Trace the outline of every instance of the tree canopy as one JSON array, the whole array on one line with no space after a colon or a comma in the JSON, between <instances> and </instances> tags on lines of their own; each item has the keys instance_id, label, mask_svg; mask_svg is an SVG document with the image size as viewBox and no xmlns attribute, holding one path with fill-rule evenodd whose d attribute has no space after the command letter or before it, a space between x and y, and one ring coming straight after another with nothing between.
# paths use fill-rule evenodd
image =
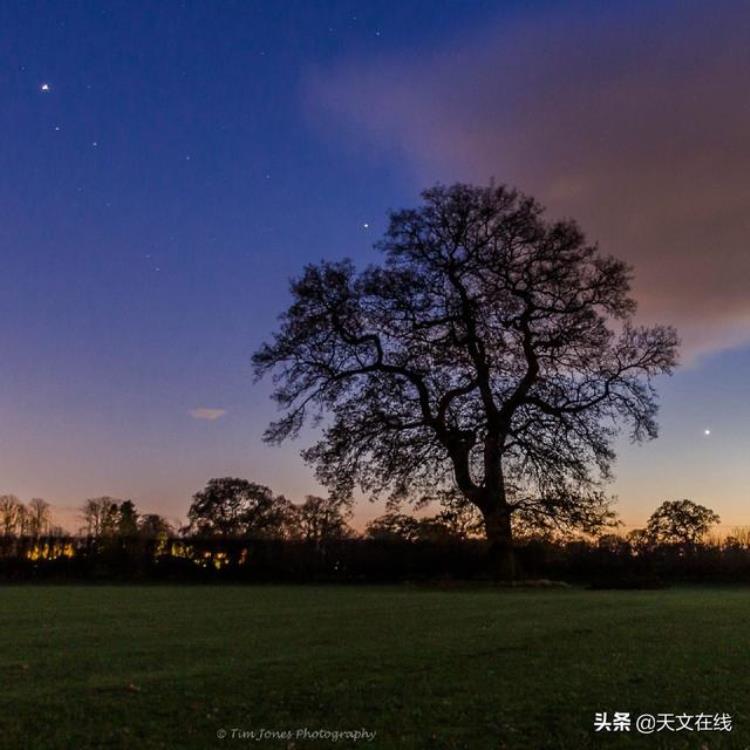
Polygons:
<instances>
[{"instance_id":1,"label":"tree canopy","mask_svg":"<svg viewBox=\"0 0 750 750\"><path fill-rule=\"evenodd\" d=\"M239 478L226 477L210 479L205 489L195 494L188 513L189 525L187 531L198 535L227 537L268 536L283 536L290 519L291 503L282 496L275 496L270 488Z\"/></svg>"},{"instance_id":2,"label":"tree canopy","mask_svg":"<svg viewBox=\"0 0 750 750\"><path fill-rule=\"evenodd\" d=\"M720 517L713 510L687 499L672 501L667 501L661 504L650 517L648 521L646 531L649 538L653 543L662 544L671 544L694 545L699 542L710 531L711 527L720 522Z\"/></svg>"},{"instance_id":3,"label":"tree canopy","mask_svg":"<svg viewBox=\"0 0 750 750\"><path fill-rule=\"evenodd\" d=\"M321 439L302 453L332 492L349 497L357 485L369 494L421 501L453 493L481 510L489 538L506 547L510 544L512 515L523 516L535 523L593 528L608 520L608 508L602 489L614 458L612 443L620 423L626 423L634 441L657 435L654 376L671 372L676 360L677 336L671 327L635 325L635 302L630 295L631 269L621 261L600 253L572 220L547 221L537 201L505 186L476 187L460 184L426 190L421 207L394 212L380 246L384 262L358 271L350 260L309 265L291 285L292 303L281 317L278 332L253 355L256 377L273 373L275 399L283 413L267 430L265 440L275 443L297 436L305 422L324 423Z\"/></svg>"}]
</instances>

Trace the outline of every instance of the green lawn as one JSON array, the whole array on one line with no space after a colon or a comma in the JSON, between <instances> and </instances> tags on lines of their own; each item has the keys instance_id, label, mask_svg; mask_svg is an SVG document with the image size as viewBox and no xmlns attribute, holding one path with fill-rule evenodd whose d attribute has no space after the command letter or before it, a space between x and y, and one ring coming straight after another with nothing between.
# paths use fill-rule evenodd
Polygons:
<instances>
[{"instance_id":1,"label":"green lawn","mask_svg":"<svg viewBox=\"0 0 750 750\"><path fill-rule=\"evenodd\" d=\"M689 589L641 592L597 592L577 590L432 590L403 587L142 587L0 587L0 748L148 748L351 747L349 742L217 738L217 730L367 729L378 733L372 742L359 742L359 748L610 748L750 747L750 589ZM730 713L736 726L733 732L593 735L594 711L652 712Z\"/></svg>"}]
</instances>

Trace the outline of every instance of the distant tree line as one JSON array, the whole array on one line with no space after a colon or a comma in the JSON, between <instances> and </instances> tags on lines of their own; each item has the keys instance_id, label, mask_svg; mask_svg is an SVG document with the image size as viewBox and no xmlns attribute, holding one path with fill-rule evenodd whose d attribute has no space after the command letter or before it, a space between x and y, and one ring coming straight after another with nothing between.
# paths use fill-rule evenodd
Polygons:
<instances>
[{"instance_id":1,"label":"distant tree line","mask_svg":"<svg viewBox=\"0 0 750 750\"><path fill-rule=\"evenodd\" d=\"M192 498L185 525L177 527L158 514L140 513L132 501L103 497L87 499L80 509L83 525L73 537L51 523L49 504L36 499L25 505L11 495L0 496L0 579L55 578L276 581L324 580L369 582L470 579L487 577L488 546L481 516L471 505L446 498L438 513L417 517L392 507L357 533L351 525L351 501L310 495L297 505L263 485L243 479L229 477L213 479ZM643 528L620 534L615 523L605 532L588 536L565 534L546 527L516 526L514 533L519 572L523 577L579 581L601 586L649 586L675 579L698 580L750 580L750 530L740 528L722 539L710 535L720 518L711 509L685 499L661 503Z\"/></svg>"},{"instance_id":2,"label":"distant tree line","mask_svg":"<svg viewBox=\"0 0 750 750\"><path fill-rule=\"evenodd\" d=\"M87 499L81 509L81 514L84 524L80 531L81 535L95 538L106 537L135 537L156 538L162 536L172 536L175 532L174 528L162 515L151 513L141 514L137 510L132 500L121 501L107 496Z\"/></svg>"},{"instance_id":3,"label":"distant tree line","mask_svg":"<svg viewBox=\"0 0 750 750\"><path fill-rule=\"evenodd\" d=\"M80 508L81 525L78 536L96 539L141 537L149 539L186 538L309 541L317 544L356 538L405 542L477 540L483 538L483 520L476 508L452 495L446 495L437 514L420 517L392 508L368 523L361 534L351 527L352 503L350 499L333 496L323 497L308 495L302 503L295 504L282 495L276 495L269 487L240 478L225 477L210 479L205 488L194 495L187 514L188 523L178 527L159 514L139 512L132 500L120 500L107 496L87 499ZM612 521L607 530L585 538L598 544L625 545L637 555L656 547L672 546L686 552L700 546L720 518L710 509L686 499L663 502L648 520L646 526L622 535L616 532L618 522ZM15 495L0 495L0 537L62 537L70 534L52 522L51 505L38 497L24 504ZM518 522L513 534L522 544L534 539L557 541L570 540L570 535L556 534L553 527L525 525ZM745 538L739 531L724 541L732 545Z\"/></svg>"},{"instance_id":4,"label":"distant tree line","mask_svg":"<svg viewBox=\"0 0 750 750\"><path fill-rule=\"evenodd\" d=\"M53 523L51 517L51 507L49 503L39 498L31 499L26 505L14 495L6 494L0 496L0 536L28 536L32 537L47 536L60 536L66 534L65 530Z\"/></svg>"},{"instance_id":5,"label":"distant tree line","mask_svg":"<svg viewBox=\"0 0 750 750\"><path fill-rule=\"evenodd\" d=\"M215 538L302 539L319 543L328 540L349 538L356 535L348 522L352 514L351 502L331 497L324 498L308 495L301 504L294 504L282 495L275 495L269 487L243 479L228 477L209 480L205 489L195 494L188 512L188 524L181 530L183 535Z\"/></svg>"}]
</instances>

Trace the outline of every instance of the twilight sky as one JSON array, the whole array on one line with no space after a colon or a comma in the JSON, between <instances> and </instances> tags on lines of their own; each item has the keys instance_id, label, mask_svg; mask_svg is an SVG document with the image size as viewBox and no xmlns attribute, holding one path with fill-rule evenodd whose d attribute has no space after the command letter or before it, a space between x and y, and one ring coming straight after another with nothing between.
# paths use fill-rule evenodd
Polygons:
<instances>
[{"instance_id":1,"label":"twilight sky","mask_svg":"<svg viewBox=\"0 0 750 750\"><path fill-rule=\"evenodd\" d=\"M294 443L281 449L261 445L260 435L274 412L267 384L253 385L248 360L288 301L287 280L307 262L346 256L368 263L389 209L416 203L419 189L438 181L508 182L540 197L552 216L574 216L604 250L636 265L636 293L645 320L677 324L684 340L682 369L660 385L662 431L658 441L639 447L621 445L614 488L625 523L636 525L662 500L688 497L717 509L726 527L750 523L746 494L750 478L750 137L750 5L738 2L367 2L130 2L0 4L0 475L0 492L44 497L64 510L60 518L74 528L73 510L84 498L103 494L133 498L141 509L179 518L208 477L233 474L269 485L295 500L317 488ZM359 522L381 510L362 504Z\"/></svg>"}]
</instances>

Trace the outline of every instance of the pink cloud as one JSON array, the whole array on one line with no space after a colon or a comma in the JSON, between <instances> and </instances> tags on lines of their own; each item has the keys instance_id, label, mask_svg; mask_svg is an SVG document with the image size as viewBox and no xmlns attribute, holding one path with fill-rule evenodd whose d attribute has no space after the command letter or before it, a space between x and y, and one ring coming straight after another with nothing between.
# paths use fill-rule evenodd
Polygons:
<instances>
[{"instance_id":1,"label":"pink cloud","mask_svg":"<svg viewBox=\"0 0 750 750\"><path fill-rule=\"evenodd\" d=\"M395 150L410 167L418 184L463 180L486 182L493 177L538 196L554 216L574 216L603 249L636 265L636 292L643 318L678 325L688 355L750 343L750 88L750 6L649 5L617 14L591 10L585 19L573 5L537 12L533 20L492 24L472 37L459 38L418 58L411 52L375 60L349 60L340 67L319 72L309 83L308 100L316 117L346 132L352 141L377 152Z\"/></svg>"},{"instance_id":2,"label":"pink cloud","mask_svg":"<svg viewBox=\"0 0 750 750\"><path fill-rule=\"evenodd\" d=\"M200 407L192 410L188 413L195 419L200 420L214 421L219 419L224 416L227 412L225 409Z\"/></svg>"}]
</instances>

